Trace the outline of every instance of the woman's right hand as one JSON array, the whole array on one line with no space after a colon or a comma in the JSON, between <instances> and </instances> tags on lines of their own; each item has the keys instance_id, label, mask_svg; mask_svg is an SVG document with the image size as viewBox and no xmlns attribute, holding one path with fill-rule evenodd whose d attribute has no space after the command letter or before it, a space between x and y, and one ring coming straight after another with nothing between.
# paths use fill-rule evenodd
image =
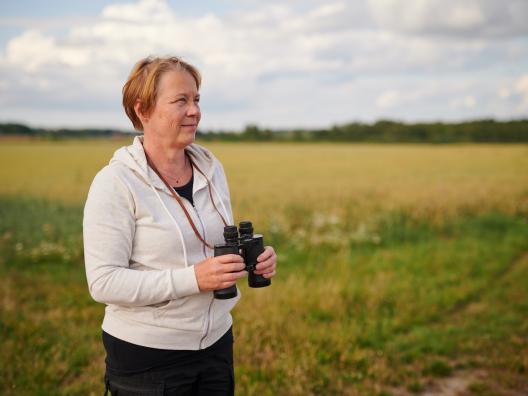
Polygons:
<instances>
[{"instance_id":1,"label":"woman's right hand","mask_svg":"<svg viewBox=\"0 0 528 396\"><path fill-rule=\"evenodd\" d=\"M194 267L196 277L200 291L211 291L223 289L234 285L238 279L247 276L247 271L245 271L245 266L242 256L235 254L221 255L223 256L210 257L198 263Z\"/></svg>"}]
</instances>

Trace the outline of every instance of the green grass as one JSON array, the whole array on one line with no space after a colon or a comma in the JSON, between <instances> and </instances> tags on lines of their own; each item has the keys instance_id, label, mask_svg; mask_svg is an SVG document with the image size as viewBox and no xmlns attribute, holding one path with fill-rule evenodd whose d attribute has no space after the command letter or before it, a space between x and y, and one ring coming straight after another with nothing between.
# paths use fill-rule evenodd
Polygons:
<instances>
[{"instance_id":1,"label":"green grass","mask_svg":"<svg viewBox=\"0 0 528 396\"><path fill-rule=\"evenodd\" d=\"M272 224L262 231L279 252L280 272L269 289L250 289L242 285L243 298L234 311L237 395L386 395L398 392L420 393L433 381L457 374L457 370L484 370L492 374L469 387L472 394L506 394L513 389L523 389L528 363L528 224L524 216L500 212L468 213L440 222L431 222L403 209L382 212L366 226L354 217L340 219L339 225L319 220L301 222L298 216L314 220L318 215L308 205L283 214L292 222L281 228ZM82 207L31 198L24 199L0 197L0 280L2 363L0 393L7 395L76 395L101 394L104 353L100 339L103 306L92 301L88 295L83 265L81 229ZM295 232L302 224L304 233Z\"/></svg>"}]
</instances>

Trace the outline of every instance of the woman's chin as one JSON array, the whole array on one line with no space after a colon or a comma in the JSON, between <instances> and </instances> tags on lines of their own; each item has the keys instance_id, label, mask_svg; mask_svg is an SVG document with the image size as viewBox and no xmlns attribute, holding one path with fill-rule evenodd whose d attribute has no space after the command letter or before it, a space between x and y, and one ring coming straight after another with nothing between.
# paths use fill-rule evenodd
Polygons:
<instances>
[{"instance_id":1,"label":"woman's chin","mask_svg":"<svg viewBox=\"0 0 528 396\"><path fill-rule=\"evenodd\" d=\"M188 132L180 133L180 134L177 139L176 138L175 144L180 147L183 148L195 142L196 136L196 127L192 132Z\"/></svg>"},{"instance_id":2,"label":"woman's chin","mask_svg":"<svg viewBox=\"0 0 528 396\"><path fill-rule=\"evenodd\" d=\"M145 131L146 136L148 134L152 140L156 140L163 145L174 148L184 148L189 145L195 142L197 127L186 127L185 128L181 128L177 131L167 131L163 134L158 134L147 131Z\"/></svg>"}]
</instances>

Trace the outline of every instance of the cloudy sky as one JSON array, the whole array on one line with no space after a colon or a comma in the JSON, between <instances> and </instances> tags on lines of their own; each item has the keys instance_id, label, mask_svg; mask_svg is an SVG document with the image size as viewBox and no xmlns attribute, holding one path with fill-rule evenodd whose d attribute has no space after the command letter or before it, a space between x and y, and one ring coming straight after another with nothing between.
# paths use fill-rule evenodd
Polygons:
<instances>
[{"instance_id":1,"label":"cloudy sky","mask_svg":"<svg viewBox=\"0 0 528 396\"><path fill-rule=\"evenodd\" d=\"M282 0L210 0L197 2L169 0L3 0L0 4L0 122L14 121L36 126L59 127L112 127L132 129L121 107L121 88L134 62L147 55L178 55L196 65L203 73L202 102L202 129L238 129L249 123L276 128L301 127L324 127L350 121L370 122L382 117L407 121L430 120L460 120L487 117L507 119L528 117L528 0L522 0Z\"/></svg>"}]
</instances>

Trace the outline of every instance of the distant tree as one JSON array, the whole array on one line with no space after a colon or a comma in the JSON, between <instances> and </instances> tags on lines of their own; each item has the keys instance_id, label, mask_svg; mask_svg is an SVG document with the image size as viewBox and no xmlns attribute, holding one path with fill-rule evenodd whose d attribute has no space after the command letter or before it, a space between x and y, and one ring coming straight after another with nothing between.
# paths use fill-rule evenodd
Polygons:
<instances>
[{"instance_id":1,"label":"distant tree","mask_svg":"<svg viewBox=\"0 0 528 396\"><path fill-rule=\"evenodd\" d=\"M308 142L312 141L345 142L364 142L393 143L397 142L420 143L486 142L490 143L509 142L528 142L528 120L498 121L491 119L483 119L457 123L445 123L441 122L409 124L391 120L380 120L372 124L367 124L356 122L339 125L334 125L325 129L306 129L298 128L291 130L274 130L262 128L255 124L248 124L241 132L231 131L197 131L197 138L206 141L227 141L231 142L244 141L285 141ZM35 129L22 124L10 123L0 124L0 136L5 135L33 136L41 138L53 139L76 138L109 138L127 136L132 136L134 133L108 129Z\"/></svg>"}]
</instances>

